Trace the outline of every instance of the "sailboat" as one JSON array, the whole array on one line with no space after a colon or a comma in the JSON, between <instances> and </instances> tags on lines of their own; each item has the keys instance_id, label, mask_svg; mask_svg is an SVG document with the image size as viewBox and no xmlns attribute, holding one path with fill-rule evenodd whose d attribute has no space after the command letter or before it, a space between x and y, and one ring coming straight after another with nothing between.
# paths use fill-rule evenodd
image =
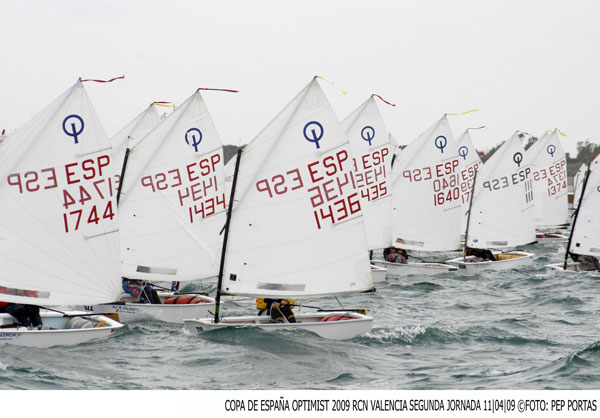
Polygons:
<instances>
[{"instance_id":1,"label":"sailboat","mask_svg":"<svg viewBox=\"0 0 600 418\"><path fill-rule=\"evenodd\" d=\"M296 314L297 323L272 323L269 316L221 317L219 301L223 293L250 297L293 298L332 296L368 291L373 288L360 201L355 185L353 165L347 138L315 77L243 151L238 151L220 267L217 291L217 305L214 318L185 319L185 326L193 335L216 329L236 327L256 327L266 330L290 329L311 331L325 338L346 339L371 331L373 317L348 310Z\"/></svg>"},{"instance_id":2,"label":"sailboat","mask_svg":"<svg viewBox=\"0 0 600 418\"><path fill-rule=\"evenodd\" d=\"M396 147L392 143L376 101L377 95L372 95L345 119L341 123L347 135L354 162L355 170L354 176L361 201L367 241L367 248L371 251L383 248L389 247L391 240L392 207L391 192L391 168L392 157ZM387 269L374 264L371 264L373 282L384 281L387 274Z\"/></svg>"},{"instance_id":3,"label":"sailboat","mask_svg":"<svg viewBox=\"0 0 600 418\"><path fill-rule=\"evenodd\" d=\"M514 133L477 172L477 176L474 180L471 203L465 237L465 243L469 248L490 249L506 249L535 242L534 207L534 199L532 187L532 170L519 137L519 133ZM504 252L492 251L497 261L484 260L474 256L465 256L446 261L459 267L462 272L470 274L483 270L503 270L532 264L533 254L518 250Z\"/></svg>"},{"instance_id":4,"label":"sailboat","mask_svg":"<svg viewBox=\"0 0 600 418\"><path fill-rule=\"evenodd\" d=\"M535 224L538 231L536 235L538 242L565 241L569 238L556 229L565 227L568 223L568 196L566 160L557 129L552 132L546 134L536 141L526 152L528 159L531 163L535 206Z\"/></svg>"},{"instance_id":5,"label":"sailboat","mask_svg":"<svg viewBox=\"0 0 600 418\"><path fill-rule=\"evenodd\" d=\"M126 279L148 282L191 282L216 277L222 240L221 231L225 223L226 215L223 154L221 141L199 89L148 134L134 143L128 151L123 171L123 185L119 201L122 275ZM184 318L208 316L215 308L215 300L201 293L188 292L184 294L169 292L158 292L161 304L143 303L132 297L124 298L125 303L86 307L92 312L118 312L123 320L150 317L168 322L181 323Z\"/></svg>"},{"instance_id":6,"label":"sailboat","mask_svg":"<svg viewBox=\"0 0 600 418\"><path fill-rule=\"evenodd\" d=\"M392 173L392 239L389 245L407 250L431 252L436 251L452 251L460 249L460 203L459 158L456 145L445 115L431 127L400 152L394 162ZM445 272L456 271L457 267L442 263L424 262L393 263L375 259L376 265L387 268L390 274L399 275L417 274L422 275L433 275Z\"/></svg>"},{"instance_id":7,"label":"sailboat","mask_svg":"<svg viewBox=\"0 0 600 418\"><path fill-rule=\"evenodd\" d=\"M114 175L110 143L80 80L56 99L24 126L6 139L0 157L0 286L0 302L35 305L40 307L109 302L117 300L121 292L118 256L118 230L115 201L118 180ZM0 314L0 343L39 347L78 343L109 336L123 325L110 318L74 311L64 312L42 307L42 329L29 329L17 323L13 317L5 313Z\"/></svg>"},{"instance_id":8,"label":"sailboat","mask_svg":"<svg viewBox=\"0 0 600 418\"><path fill-rule=\"evenodd\" d=\"M568 253L587 256L600 257L600 154L589 165L588 170L583 181L580 197L573 219L572 228L567 247L567 251L564 262L546 265L551 269L570 272L587 271L589 270L579 262L568 262Z\"/></svg>"}]
</instances>

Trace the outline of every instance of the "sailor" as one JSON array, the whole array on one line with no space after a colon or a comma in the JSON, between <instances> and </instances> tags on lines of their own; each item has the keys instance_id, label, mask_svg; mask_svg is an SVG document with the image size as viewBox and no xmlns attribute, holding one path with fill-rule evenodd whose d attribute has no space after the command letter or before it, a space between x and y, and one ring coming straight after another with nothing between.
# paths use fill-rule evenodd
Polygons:
<instances>
[{"instance_id":1,"label":"sailor","mask_svg":"<svg viewBox=\"0 0 600 418\"><path fill-rule=\"evenodd\" d=\"M291 308L295 303L293 299L288 298L284 299L256 298L256 306L259 311L259 315L265 313L271 316L273 322L281 323L286 322L283 317L290 323L295 323L296 321L295 317Z\"/></svg>"},{"instance_id":2,"label":"sailor","mask_svg":"<svg viewBox=\"0 0 600 418\"><path fill-rule=\"evenodd\" d=\"M141 303L161 304L161 301L157 293L149 283L145 283L140 280L134 280L122 278L122 287L124 292L138 298Z\"/></svg>"},{"instance_id":3,"label":"sailor","mask_svg":"<svg viewBox=\"0 0 600 418\"><path fill-rule=\"evenodd\" d=\"M7 313L14 317L20 324L31 329L35 327L41 330L42 320L39 311L39 307L34 305L19 304L3 302L0 302L0 313Z\"/></svg>"},{"instance_id":4,"label":"sailor","mask_svg":"<svg viewBox=\"0 0 600 418\"><path fill-rule=\"evenodd\" d=\"M596 257L587 255L582 255L571 252L569 253L574 262L579 262L583 268L587 271L600 271L600 262Z\"/></svg>"},{"instance_id":5,"label":"sailor","mask_svg":"<svg viewBox=\"0 0 600 418\"><path fill-rule=\"evenodd\" d=\"M493 254L489 249L483 249L467 247L466 250L466 255L469 256L473 256L481 258L484 261L497 261L496 257Z\"/></svg>"},{"instance_id":6,"label":"sailor","mask_svg":"<svg viewBox=\"0 0 600 418\"><path fill-rule=\"evenodd\" d=\"M407 254L406 250L402 249L396 249L395 247L391 247L384 250L384 258L386 261L405 264L407 263L408 254Z\"/></svg>"}]
</instances>

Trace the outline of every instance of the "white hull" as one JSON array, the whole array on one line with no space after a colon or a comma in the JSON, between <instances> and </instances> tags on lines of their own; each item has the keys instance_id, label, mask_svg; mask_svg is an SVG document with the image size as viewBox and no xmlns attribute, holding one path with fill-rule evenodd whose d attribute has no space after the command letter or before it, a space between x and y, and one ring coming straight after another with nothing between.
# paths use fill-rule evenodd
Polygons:
<instances>
[{"instance_id":1,"label":"white hull","mask_svg":"<svg viewBox=\"0 0 600 418\"><path fill-rule=\"evenodd\" d=\"M372 262L377 266L387 269L389 275L403 276L414 275L423 275L430 276L450 272L457 271L458 267L440 263L417 263L409 262L405 264L399 263L394 263L381 260L376 260Z\"/></svg>"},{"instance_id":2,"label":"white hull","mask_svg":"<svg viewBox=\"0 0 600 418\"><path fill-rule=\"evenodd\" d=\"M494 270L499 271L532 265L534 254L521 251L509 251L507 252L493 251L494 256L497 258L505 258L494 261L478 261L482 259L472 256L466 257L466 262L461 257L446 261L448 263L458 267L462 273L470 274L474 274L480 271L489 270Z\"/></svg>"},{"instance_id":3,"label":"white hull","mask_svg":"<svg viewBox=\"0 0 600 418\"><path fill-rule=\"evenodd\" d=\"M192 334L196 335L206 331L228 328L258 328L269 331L278 330L304 330L313 332L326 339L340 340L349 339L362 334L368 333L372 329L373 317L353 312L323 312L308 314L299 314L295 315L297 323L271 323L271 318L268 316L249 316L222 318L219 323L214 323L214 318L194 319L188 319L184 320L185 326ZM322 318L333 316L351 317L353 319L321 322Z\"/></svg>"},{"instance_id":4,"label":"white hull","mask_svg":"<svg viewBox=\"0 0 600 418\"><path fill-rule=\"evenodd\" d=\"M43 329L28 329L22 326L9 326L15 323L15 319L11 315L4 313L0 314L0 325L4 326L0 330L0 344L10 344L31 347L44 348L62 345L75 345L95 339L108 337L123 325L109 317L93 315L89 317L71 316L86 314L81 311L70 311L65 313L70 316L65 316L61 313L55 312L41 312L40 315L42 319Z\"/></svg>"},{"instance_id":5,"label":"white hull","mask_svg":"<svg viewBox=\"0 0 600 418\"><path fill-rule=\"evenodd\" d=\"M564 263L557 263L549 264L545 266L548 270L558 274L562 272L570 273L581 272L594 272L598 273L598 270L587 270L578 262L573 262L571 261L567 263L567 270L564 269Z\"/></svg>"},{"instance_id":6,"label":"white hull","mask_svg":"<svg viewBox=\"0 0 600 418\"><path fill-rule=\"evenodd\" d=\"M201 299L203 303L191 304L165 304L166 299L175 296L185 296L185 294L164 293L160 292L158 294L164 304L152 304L129 301L122 304L103 304L88 306L76 307L88 312L99 313L118 313L120 321L127 322L148 319L152 319L172 323L182 323L185 318L203 318L213 316L216 303L214 299L203 295L195 294L195 296Z\"/></svg>"},{"instance_id":7,"label":"white hull","mask_svg":"<svg viewBox=\"0 0 600 418\"><path fill-rule=\"evenodd\" d=\"M372 263L371 266L371 271L372 279L374 283L381 282L385 281L388 271L387 269Z\"/></svg>"}]
</instances>

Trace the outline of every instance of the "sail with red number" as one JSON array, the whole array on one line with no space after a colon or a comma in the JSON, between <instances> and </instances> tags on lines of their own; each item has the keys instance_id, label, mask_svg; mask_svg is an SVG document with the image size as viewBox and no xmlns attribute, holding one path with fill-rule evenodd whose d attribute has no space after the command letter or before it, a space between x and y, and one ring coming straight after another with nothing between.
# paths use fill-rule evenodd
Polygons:
<instances>
[{"instance_id":1,"label":"sail with red number","mask_svg":"<svg viewBox=\"0 0 600 418\"><path fill-rule=\"evenodd\" d=\"M240 163L237 190L226 257L223 290L228 293L251 296L307 296L348 293L367 290L372 287L360 200L353 171L353 163L347 138L317 80L313 79L279 115L251 142L245 147Z\"/></svg>"},{"instance_id":2,"label":"sail with red number","mask_svg":"<svg viewBox=\"0 0 600 418\"><path fill-rule=\"evenodd\" d=\"M391 163L394 150L392 143L376 101L376 96L372 95L343 121L342 125L348 138L355 168L355 181L360 195L367 240L367 248L371 250L389 247L391 242L391 213L392 209L391 192Z\"/></svg>"},{"instance_id":3,"label":"sail with red number","mask_svg":"<svg viewBox=\"0 0 600 418\"><path fill-rule=\"evenodd\" d=\"M473 248L508 248L531 243L536 241L534 217L535 217L533 184L533 172L530 161L520 141L519 134L517 132L500 147L480 169L477 176L473 198L467 245Z\"/></svg>"},{"instance_id":4,"label":"sail with red number","mask_svg":"<svg viewBox=\"0 0 600 418\"><path fill-rule=\"evenodd\" d=\"M125 168L119 209L121 216L121 255L123 276L132 279L174 281L187 281L213 277L217 274L222 240L220 233L225 222L225 195L223 153L219 136L200 92L198 90L167 118L148 134L131 147Z\"/></svg>"},{"instance_id":5,"label":"sail with red number","mask_svg":"<svg viewBox=\"0 0 600 418\"><path fill-rule=\"evenodd\" d=\"M1 258L0 285L4 292L0 299L8 302L51 305L115 301L121 293L118 257L118 228L115 203L118 181L114 174L110 142L87 95L83 83L79 81L50 104L31 121L6 139L0 157L0 254Z\"/></svg>"},{"instance_id":6,"label":"sail with red number","mask_svg":"<svg viewBox=\"0 0 600 418\"><path fill-rule=\"evenodd\" d=\"M555 227L568 224L568 198L567 179L566 160L557 129L551 133L546 135L535 142L526 152L528 160L531 162L535 205L535 227L544 228Z\"/></svg>"},{"instance_id":7,"label":"sail with red number","mask_svg":"<svg viewBox=\"0 0 600 418\"><path fill-rule=\"evenodd\" d=\"M393 224L392 233L392 245L406 249L426 251L448 251L460 249L460 223L461 214L460 165L457 145L451 132L446 116L444 116L399 153L394 163L392 175Z\"/></svg>"}]
</instances>

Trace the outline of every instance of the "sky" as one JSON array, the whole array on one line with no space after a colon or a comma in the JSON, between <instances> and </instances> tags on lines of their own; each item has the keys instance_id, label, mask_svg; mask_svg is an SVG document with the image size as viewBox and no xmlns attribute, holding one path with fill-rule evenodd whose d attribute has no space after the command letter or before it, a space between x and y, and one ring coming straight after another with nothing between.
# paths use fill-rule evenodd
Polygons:
<instances>
[{"instance_id":1,"label":"sky","mask_svg":"<svg viewBox=\"0 0 600 418\"><path fill-rule=\"evenodd\" d=\"M169 101L179 105L199 87L234 89L240 93L207 92L202 93L224 144L247 144L316 74L334 83L321 83L340 121L375 92L397 106L380 105L388 129L401 144L409 143L446 113L480 110L464 115L449 117L455 137L470 127L487 126L471 133L477 148L486 150L520 130L538 136L556 127L569 136L561 137L566 150L573 152L578 141L600 142L600 24L600 2L592 0L553 1L400 0L338 1L166 1L144 0L93 1L70 0L57 1L3 0L0 6L0 130L16 130L79 78L109 79L124 74L126 78L109 84L86 83L86 89L109 135L116 133L153 101Z\"/></svg>"}]
</instances>

